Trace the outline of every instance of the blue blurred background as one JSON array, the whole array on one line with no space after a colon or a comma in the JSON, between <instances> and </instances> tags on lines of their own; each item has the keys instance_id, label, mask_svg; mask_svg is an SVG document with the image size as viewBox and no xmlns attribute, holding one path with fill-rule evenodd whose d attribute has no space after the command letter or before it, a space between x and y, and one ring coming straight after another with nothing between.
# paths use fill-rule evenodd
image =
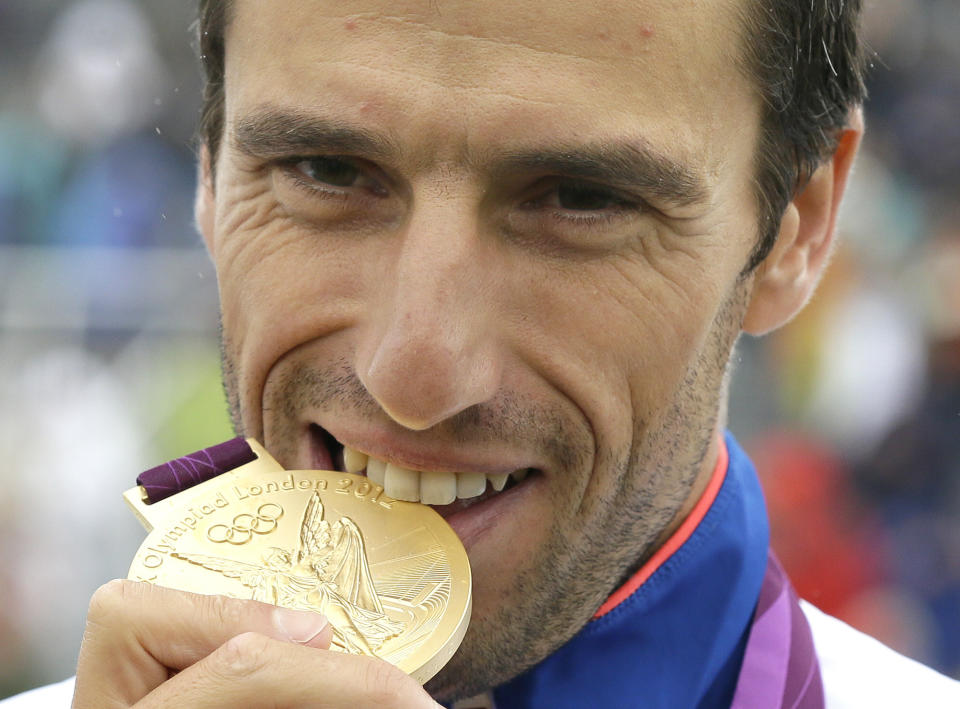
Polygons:
<instances>
[{"instance_id":1,"label":"blue blurred background","mask_svg":"<svg viewBox=\"0 0 960 709\"><path fill-rule=\"evenodd\" d=\"M199 81L189 29L196 9L190 0L4 0L0 6L0 567L0 697L73 673L89 595L104 581L124 574L143 533L119 497L141 469L231 436L218 372L216 279L192 223L194 172L191 138L198 113ZM960 678L960 41L960 9L955 0L873 0L867 10L867 35L874 53L867 118L868 136L841 220L842 245L816 299L796 321L772 337L741 342L731 404L731 427L754 456L765 481L777 548L803 596L906 653Z\"/></svg>"}]
</instances>

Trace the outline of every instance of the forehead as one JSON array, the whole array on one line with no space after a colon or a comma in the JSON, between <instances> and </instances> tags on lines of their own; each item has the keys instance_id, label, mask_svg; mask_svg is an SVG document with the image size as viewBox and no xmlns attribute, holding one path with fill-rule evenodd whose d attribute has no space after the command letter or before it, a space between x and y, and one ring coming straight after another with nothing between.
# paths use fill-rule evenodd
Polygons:
<instances>
[{"instance_id":1,"label":"forehead","mask_svg":"<svg viewBox=\"0 0 960 709\"><path fill-rule=\"evenodd\" d=\"M403 145L425 140L435 152L455 133L462 148L511 139L528 142L555 133L600 140L629 136L692 155L699 154L717 170L725 159L717 141L740 142L759 114L759 103L735 66L739 42L736 0L637 0L596 2L399 0L383 1L299 0L277 3L237 0L227 36L227 126L248 111L264 105L313 112L392 131Z\"/></svg>"}]
</instances>

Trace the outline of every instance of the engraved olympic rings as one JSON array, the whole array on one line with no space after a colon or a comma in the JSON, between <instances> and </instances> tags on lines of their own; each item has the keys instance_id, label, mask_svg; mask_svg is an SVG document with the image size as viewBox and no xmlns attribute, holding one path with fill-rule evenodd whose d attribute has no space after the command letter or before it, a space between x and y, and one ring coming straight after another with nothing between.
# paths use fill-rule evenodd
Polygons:
<instances>
[{"instance_id":1,"label":"engraved olympic rings","mask_svg":"<svg viewBox=\"0 0 960 709\"><path fill-rule=\"evenodd\" d=\"M215 543L227 543L235 545L242 545L247 543L252 539L254 534L263 535L273 532L278 527L278 521L283 515L284 509L276 503L263 503L257 510L256 514L244 513L239 514L234 517L231 526L219 523L208 528L206 535L209 540Z\"/></svg>"}]
</instances>

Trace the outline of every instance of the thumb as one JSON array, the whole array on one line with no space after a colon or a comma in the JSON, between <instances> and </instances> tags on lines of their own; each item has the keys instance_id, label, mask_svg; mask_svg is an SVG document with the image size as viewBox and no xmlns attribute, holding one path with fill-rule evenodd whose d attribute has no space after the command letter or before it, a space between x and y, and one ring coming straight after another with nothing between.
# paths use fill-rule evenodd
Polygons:
<instances>
[{"instance_id":1,"label":"thumb","mask_svg":"<svg viewBox=\"0 0 960 709\"><path fill-rule=\"evenodd\" d=\"M272 607L271 612L272 619L276 634L268 633L262 633L280 640L285 640L322 649L328 649L332 638L332 628L326 617L318 612L302 610L296 610L280 607Z\"/></svg>"}]
</instances>

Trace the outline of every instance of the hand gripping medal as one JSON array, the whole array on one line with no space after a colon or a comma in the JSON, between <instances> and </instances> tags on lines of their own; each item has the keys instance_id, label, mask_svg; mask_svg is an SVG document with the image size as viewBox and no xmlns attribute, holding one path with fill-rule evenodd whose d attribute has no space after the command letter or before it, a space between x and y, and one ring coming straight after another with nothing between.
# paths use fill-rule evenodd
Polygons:
<instances>
[{"instance_id":1,"label":"hand gripping medal","mask_svg":"<svg viewBox=\"0 0 960 709\"><path fill-rule=\"evenodd\" d=\"M360 475L329 471L283 469L255 440L238 438L144 472L124 497L149 533L131 564L128 578L192 592L256 600L295 609L323 612L333 628L333 650L381 657L425 684L453 655L466 632L471 608L471 575L466 553L457 535L430 506L390 499L380 486Z\"/></svg>"}]
</instances>

